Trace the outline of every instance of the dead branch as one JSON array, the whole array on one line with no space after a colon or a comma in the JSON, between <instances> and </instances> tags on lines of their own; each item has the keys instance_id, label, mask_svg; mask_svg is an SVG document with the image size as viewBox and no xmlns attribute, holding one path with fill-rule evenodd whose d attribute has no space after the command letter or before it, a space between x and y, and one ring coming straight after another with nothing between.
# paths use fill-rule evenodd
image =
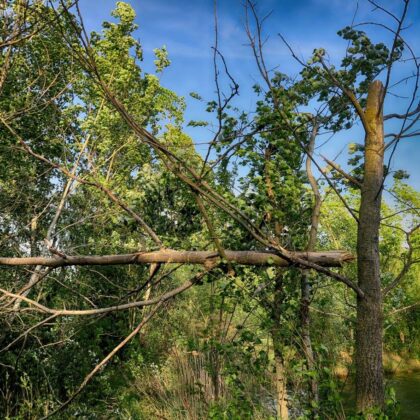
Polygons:
<instances>
[{"instance_id":1,"label":"dead branch","mask_svg":"<svg viewBox=\"0 0 420 420\"><path fill-rule=\"evenodd\" d=\"M56 316L96 316L129 309L150 306L166 301L183 292L191 287L199 281L208 271L204 271L195 276L193 279L189 280L178 287L156 298L107 307L95 309L81 310L53 309L45 306L37 302L26 297L21 296L20 299L28 303L31 307L30 309L38 312L50 314ZM0 288L1 293L12 298L18 298L19 296ZM20 312L24 310L24 309L18 311Z\"/></svg>"},{"instance_id":2,"label":"dead branch","mask_svg":"<svg viewBox=\"0 0 420 420\"><path fill-rule=\"evenodd\" d=\"M94 368L85 378L79 387L67 401L66 401L59 407L51 413L46 416L44 416L41 420L49 418L60 412L70 404L83 390L86 386L99 371L107 364L110 359L134 337L138 334L143 327L156 313L164 303L164 301L160 301L153 309L138 325L125 339L121 342L103 359Z\"/></svg>"},{"instance_id":3,"label":"dead branch","mask_svg":"<svg viewBox=\"0 0 420 420\"><path fill-rule=\"evenodd\" d=\"M85 266L94 266L144 264L160 263L171 264L197 264L207 266L211 266L220 261L219 251L192 251L165 249L155 251L148 251L129 254L66 256L66 258L58 257L0 257L0 265L9 266L25 266L38 265L46 267ZM244 265L267 266L271 265L285 267L294 265L291 260L301 260L307 263L315 264L325 267L340 267L345 263L355 259L348 251L289 252L290 259L284 259L280 253L273 251L246 251L224 250L226 261L237 264Z\"/></svg>"},{"instance_id":4,"label":"dead branch","mask_svg":"<svg viewBox=\"0 0 420 420\"><path fill-rule=\"evenodd\" d=\"M346 172L336 163L323 156L321 156L324 160L329 165L337 172L343 176L346 179L354 186L361 188L362 184L361 180L358 179L352 176Z\"/></svg>"}]
</instances>

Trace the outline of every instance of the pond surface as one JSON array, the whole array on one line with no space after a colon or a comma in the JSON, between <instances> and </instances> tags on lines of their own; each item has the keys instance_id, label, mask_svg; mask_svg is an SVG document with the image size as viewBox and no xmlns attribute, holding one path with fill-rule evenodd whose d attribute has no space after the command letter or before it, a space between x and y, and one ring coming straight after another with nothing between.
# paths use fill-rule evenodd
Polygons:
<instances>
[{"instance_id":1,"label":"pond surface","mask_svg":"<svg viewBox=\"0 0 420 420\"><path fill-rule=\"evenodd\" d=\"M398 420L420 420L420 370L419 372L399 373L391 376L387 376L386 383L387 387L393 387L396 393L396 397L400 404L400 410ZM350 384L346 384L343 395L345 401L344 408L347 413L352 413L355 402L354 388Z\"/></svg>"},{"instance_id":2,"label":"pond surface","mask_svg":"<svg viewBox=\"0 0 420 420\"><path fill-rule=\"evenodd\" d=\"M400 403L400 420L420 420L420 372L413 372L411 373L401 373L388 378L387 383L395 389L397 398Z\"/></svg>"}]
</instances>

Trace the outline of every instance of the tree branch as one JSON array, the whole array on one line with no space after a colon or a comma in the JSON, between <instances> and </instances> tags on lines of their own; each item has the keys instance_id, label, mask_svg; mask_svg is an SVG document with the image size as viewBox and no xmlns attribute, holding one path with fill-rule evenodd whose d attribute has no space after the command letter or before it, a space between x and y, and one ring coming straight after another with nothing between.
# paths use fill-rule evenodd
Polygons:
<instances>
[{"instance_id":1,"label":"tree branch","mask_svg":"<svg viewBox=\"0 0 420 420\"><path fill-rule=\"evenodd\" d=\"M192 251L163 249L156 251L148 251L129 254L66 256L66 258L56 257L0 257L0 265L7 266L20 266L37 265L49 267L54 267L98 265L104 266L109 265L120 265L143 264L161 263L174 264L182 263L187 264L200 264L206 266L212 266L217 263L220 259L219 251ZM270 265L286 267L294 264L274 251L244 251L224 250L226 260L236 264L245 265L268 266ZM307 263L317 264L323 267L341 267L343 263L351 261L355 258L346 251L337 251L299 252L291 252L288 254L291 259L297 259L302 260Z\"/></svg>"},{"instance_id":2,"label":"tree branch","mask_svg":"<svg viewBox=\"0 0 420 420\"><path fill-rule=\"evenodd\" d=\"M358 179L350 175L346 172L336 163L321 155L325 162L329 164L332 168L340 174L352 184L360 189L362 185L362 182Z\"/></svg>"}]
</instances>

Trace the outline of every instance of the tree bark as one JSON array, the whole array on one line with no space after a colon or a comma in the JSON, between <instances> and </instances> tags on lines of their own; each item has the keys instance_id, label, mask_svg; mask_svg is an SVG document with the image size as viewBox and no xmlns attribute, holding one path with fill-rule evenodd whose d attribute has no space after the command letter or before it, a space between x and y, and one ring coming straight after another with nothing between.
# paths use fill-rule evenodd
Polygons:
<instances>
[{"instance_id":1,"label":"tree bark","mask_svg":"<svg viewBox=\"0 0 420 420\"><path fill-rule=\"evenodd\" d=\"M281 308L285 297L283 287L283 277L281 272L278 272L275 279L275 287L273 303L273 308L271 312L271 316L273 324L271 332L275 359L276 396L277 416L278 420L287 420L289 417L288 406L287 383L287 378L285 372L282 342L284 342L284 325L282 325L281 314Z\"/></svg>"},{"instance_id":2,"label":"tree bark","mask_svg":"<svg viewBox=\"0 0 420 420\"><path fill-rule=\"evenodd\" d=\"M309 270L302 270L301 285L301 295L300 308L301 324L302 346L308 371L314 372L316 368L313 348L310 331L310 314L309 310L311 298L311 292L310 275ZM310 233L308 238L307 251L310 252L314 250L316 246L320 215L322 201L317 182L312 171L312 158L315 145L315 141L318 131L318 124L315 120L308 147L308 155L306 161L306 171L313 194L314 198L314 204L312 209ZM310 392L310 396L317 405L319 401L318 379L313 376L309 376Z\"/></svg>"},{"instance_id":3,"label":"tree bark","mask_svg":"<svg viewBox=\"0 0 420 420\"><path fill-rule=\"evenodd\" d=\"M310 322L311 322L309 309L311 296L311 290L309 275L308 271L306 270L302 272L301 283L301 300L300 305L301 327L301 336L303 352L306 360L307 370L313 373L316 369L315 358L312 343L310 329ZM309 376L310 393L310 397L315 403L319 402L318 381L317 377Z\"/></svg>"},{"instance_id":4,"label":"tree bark","mask_svg":"<svg viewBox=\"0 0 420 420\"><path fill-rule=\"evenodd\" d=\"M356 402L358 411L366 413L374 408L382 408L384 401L382 354L382 305L379 252L379 238L381 195L383 179L384 146L383 119L381 106L383 91L383 87L381 81L374 81L369 88L365 115L367 126L365 141L364 179L361 190L357 245L358 273L358 284L364 293L364 298L357 297L356 352Z\"/></svg>"},{"instance_id":5,"label":"tree bark","mask_svg":"<svg viewBox=\"0 0 420 420\"><path fill-rule=\"evenodd\" d=\"M285 420L289 418L287 395L287 378L285 372L283 353L283 344L284 338L282 334L282 328L281 309L284 300L283 277L281 272L277 269L277 275L275 281L274 297L273 304L270 315L273 323L271 332L275 359L275 374L276 400L277 420ZM277 205L276 201L276 197L270 175L270 163L273 151L271 144L265 149L264 172L266 191L267 197L274 209ZM264 218L267 224L274 223L274 232L277 239L281 244L281 237L282 227L277 219L273 220L272 211L267 211Z\"/></svg>"},{"instance_id":6,"label":"tree bark","mask_svg":"<svg viewBox=\"0 0 420 420\"><path fill-rule=\"evenodd\" d=\"M289 418L287 400L286 376L285 376L283 359L279 353L275 352L275 358L276 380L277 406L277 416L279 420L286 420Z\"/></svg>"},{"instance_id":7,"label":"tree bark","mask_svg":"<svg viewBox=\"0 0 420 420\"><path fill-rule=\"evenodd\" d=\"M15 266L38 265L50 267L76 266L89 265L117 265L167 263L201 264L211 266L220 262L219 251L193 251L165 249L156 251L147 251L130 254L103 255L99 256L95 255L68 256L60 257L56 256L52 257L24 257L20 258L6 257L0 257L0 265ZM293 265L281 257L273 251L245 251L225 250L226 259L233 263L244 265L263 266L271 265L275 266L286 267ZM345 263L353 260L354 258L351 254L345 251L331 251L303 252L292 252L291 255L297 258L326 267L340 267Z\"/></svg>"}]
</instances>

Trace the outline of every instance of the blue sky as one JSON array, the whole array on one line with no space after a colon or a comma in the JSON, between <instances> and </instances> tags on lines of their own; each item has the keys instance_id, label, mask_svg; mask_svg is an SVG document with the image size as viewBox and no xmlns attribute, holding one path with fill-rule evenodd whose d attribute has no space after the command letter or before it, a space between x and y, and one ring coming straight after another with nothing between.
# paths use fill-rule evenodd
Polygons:
<instances>
[{"instance_id":1,"label":"blue sky","mask_svg":"<svg viewBox=\"0 0 420 420\"><path fill-rule=\"evenodd\" d=\"M132 0L128 1L136 11L139 28L136 34L143 46L145 59L143 65L145 71L153 71L153 49L166 45L172 64L161 77L162 84L187 99L186 121L208 119L204 105L188 97L190 92L197 92L207 101L215 98L215 90L211 48L214 43L214 0ZM372 21L394 25L391 18L378 11L373 11L373 7L365 0L260 0L257 7L262 15L273 12L266 22L265 31L269 38L265 46L265 56L269 67L293 76L299 72L299 67L281 41L277 33L282 33L298 54L305 58L309 57L314 48L325 48L333 61L339 62L345 51L346 43L335 34L338 30L350 24L355 14L355 23ZM240 86L240 94L235 104L247 111L252 111L255 98L250 89L255 82L260 80L247 40L244 28L244 8L242 0L217 0L217 9L219 32L219 49L223 52L231 72ZM420 137L401 141L392 164L392 169L405 169L412 175L408 182L420 190ZM99 31L103 20L111 20L110 14L115 5L115 0L79 0L87 29ZM334 158L342 151L337 161L344 166L347 160L347 143L362 142L360 126L336 136L317 152ZM411 25L405 33L406 39L419 56L420 0L412 0L406 23ZM207 129L195 129L186 127L186 131L191 135L196 143L205 142L213 136ZM374 41L390 40L389 34L377 27L365 28ZM380 4L397 13L401 10L402 0L383 0ZM397 111L401 101L394 97L388 101L386 112ZM412 69L407 66L394 73L395 81L408 74ZM408 87L401 84L395 94L406 95ZM388 131L395 132L395 126L389 126Z\"/></svg>"}]
</instances>

